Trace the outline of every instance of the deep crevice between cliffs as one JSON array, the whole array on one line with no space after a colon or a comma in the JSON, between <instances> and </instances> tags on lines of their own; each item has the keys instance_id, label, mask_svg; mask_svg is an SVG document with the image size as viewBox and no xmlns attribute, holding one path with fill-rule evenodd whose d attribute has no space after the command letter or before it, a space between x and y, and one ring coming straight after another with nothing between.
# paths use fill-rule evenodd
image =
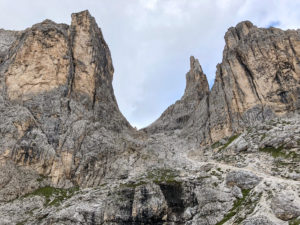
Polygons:
<instances>
[{"instance_id":1,"label":"deep crevice between cliffs","mask_svg":"<svg viewBox=\"0 0 300 225\"><path fill-rule=\"evenodd\" d=\"M222 89L224 96L223 95L226 105L226 107L227 113L229 117L230 121L229 126L230 126L230 130L232 130L232 125L231 123L233 119L232 116L231 111L229 109L229 105L226 92L225 91L225 86L224 82L223 77L224 76L222 67L219 63L218 68L219 66L220 77Z\"/></svg>"},{"instance_id":2,"label":"deep crevice between cliffs","mask_svg":"<svg viewBox=\"0 0 300 225\"><path fill-rule=\"evenodd\" d=\"M73 50L73 44L74 40L75 32L72 26L70 26L69 29L68 42L70 66L69 67L68 84L66 95L67 99L68 97L67 106L68 111L69 115L71 113L70 100L73 87L75 71L74 59Z\"/></svg>"},{"instance_id":3,"label":"deep crevice between cliffs","mask_svg":"<svg viewBox=\"0 0 300 225\"><path fill-rule=\"evenodd\" d=\"M241 118L241 113L240 108L238 103L237 98L235 91L232 91L233 97L235 101L238 111L238 118L237 123L239 127L239 122L241 121L239 121ZM227 60L227 62L229 65L231 71L232 77L233 75L234 83L236 88L239 89L239 86L235 75L234 74L234 70L233 72L232 67L229 60ZM239 92L238 95L239 97Z\"/></svg>"},{"instance_id":4,"label":"deep crevice between cliffs","mask_svg":"<svg viewBox=\"0 0 300 225\"><path fill-rule=\"evenodd\" d=\"M210 103L209 99L210 91L207 96L206 102L207 104L207 112L208 118L206 123L206 127L208 127L208 132L209 138L211 143L213 142L211 134L211 129L210 116L211 118L209 107L210 109ZM207 125L208 123L208 126Z\"/></svg>"}]
</instances>

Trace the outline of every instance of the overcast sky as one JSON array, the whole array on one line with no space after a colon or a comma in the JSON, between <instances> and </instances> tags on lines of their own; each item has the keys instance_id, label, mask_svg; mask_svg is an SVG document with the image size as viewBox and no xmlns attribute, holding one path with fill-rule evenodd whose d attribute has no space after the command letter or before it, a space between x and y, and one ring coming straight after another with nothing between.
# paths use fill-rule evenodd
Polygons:
<instances>
[{"instance_id":1,"label":"overcast sky","mask_svg":"<svg viewBox=\"0 0 300 225\"><path fill-rule=\"evenodd\" d=\"M70 23L70 13L88 9L95 18L102 31L111 51L115 71L113 84L116 97L121 111L133 126L140 128L149 124L159 117L164 110L182 96L185 86L185 75L189 68L189 56L193 55L198 58L202 67L208 78L210 86L213 85L217 63L221 62L224 43L224 34L229 27L234 26L240 21L249 20L259 27L266 27L273 26L285 29L291 29L300 28L300 0L294 0L53 0L49 1L35 0L0 0L0 28L18 30L24 29L47 18L59 23Z\"/></svg>"}]
</instances>

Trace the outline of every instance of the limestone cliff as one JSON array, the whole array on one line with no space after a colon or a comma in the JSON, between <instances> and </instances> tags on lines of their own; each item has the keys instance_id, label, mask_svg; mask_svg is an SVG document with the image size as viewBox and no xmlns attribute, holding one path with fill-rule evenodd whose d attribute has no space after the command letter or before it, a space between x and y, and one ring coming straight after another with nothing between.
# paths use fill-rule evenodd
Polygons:
<instances>
[{"instance_id":1,"label":"limestone cliff","mask_svg":"<svg viewBox=\"0 0 300 225\"><path fill-rule=\"evenodd\" d=\"M131 127L127 121L119 111L112 88L113 68L110 52L100 30L88 11L73 14L71 26L60 24L47 20L23 31L18 33L18 38L9 33L15 41L6 41L7 45L1 48L1 52L7 52L0 69L1 89L0 105L1 113L1 126L6 130L1 133L1 153L4 157L4 161L10 159L16 164L28 167L45 176L50 176L54 184L68 185L66 179L78 183L88 184L89 175L85 174L90 172L99 174L98 180L105 171L103 163L99 169L88 169L89 166L98 167L91 160L102 162L108 154L101 155L100 151L116 151L118 155L122 150L122 143L114 146L115 140L106 142L102 137L106 135L113 139L122 132L130 133ZM95 176L90 184L97 182Z\"/></svg>"},{"instance_id":2,"label":"limestone cliff","mask_svg":"<svg viewBox=\"0 0 300 225\"><path fill-rule=\"evenodd\" d=\"M189 225L240 224L247 225L300 224L300 121L299 117L300 99L300 34L299 30L284 31L273 28L257 28L249 22L243 22L228 30L225 36L226 45L223 54L223 61L218 65L215 82L211 90L199 62L194 57L190 57L190 69L186 75L186 88L183 97L172 105L151 126L139 131L134 130L120 112L112 89L113 67L109 49L95 20L88 11L72 14L72 25L60 24L47 20L23 31L10 31L0 30L0 224L111 224L184 224Z\"/></svg>"},{"instance_id":3,"label":"limestone cliff","mask_svg":"<svg viewBox=\"0 0 300 225\"><path fill-rule=\"evenodd\" d=\"M234 28L230 28L225 35L226 46L224 50L222 63L217 66L216 80L211 92L210 98L211 106L211 129L212 138L216 140L225 135L229 135L233 131L237 131L246 124L252 123L256 120L264 120L274 115L278 116L299 110L299 95L300 73L299 61L300 51L300 40L299 31L283 31L279 29L273 28L266 29L258 28L248 21L240 23ZM221 101L217 104L213 104L218 97ZM220 108L224 109L220 116Z\"/></svg>"}]
</instances>

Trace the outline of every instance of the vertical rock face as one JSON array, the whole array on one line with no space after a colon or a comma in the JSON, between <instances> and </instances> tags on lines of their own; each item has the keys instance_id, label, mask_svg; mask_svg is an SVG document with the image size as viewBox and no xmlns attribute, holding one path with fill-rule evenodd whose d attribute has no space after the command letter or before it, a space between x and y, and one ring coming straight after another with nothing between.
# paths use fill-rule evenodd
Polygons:
<instances>
[{"instance_id":1,"label":"vertical rock face","mask_svg":"<svg viewBox=\"0 0 300 225\"><path fill-rule=\"evenodd\" d=\"M210 97L211 107L211 122L213 138L215 140L227 135L243 126L256 120L263 120L268 118L273 115L283 115L290 112L294 112L299 109L299 95L300 73L299 67L300 41L299 30L295 31L284 31L274 28L265 29L256 27L250 22L246 21L238 24L235 28L230 28L225 36L226 45L224 50L222 63L217 66L217 71L215 83L211 91Z\"/></svg>"},{"instance_id":2,"label":"vertical rock face","mask_svg":"<svg viewBox=\"0 0 300 225\"><path fill-rule=\"evenodd\" d=\"M94 18L86 11L80 13L72 14L72 21L70 29L74 69L74 79L73 88L74 92L88 96L94 103L101 98L111 98L111 100L115 102L112 89L112 80L114 71L110 54L110 52L101 32L96 23Z\"/></svg>"},{"instance_id":3,"label":"vertical rock face","mask_svg":"<svg viewBox=\"0 0 300 225\"><path fill-rule=\"evenodd\" d=\"M58 24L47 20L30 28L18 33L1 31L1 53L6 54L0 67L1 93L0 103L1 113L1 120L6 126L6 131L1 134L1 153L12 160L18 165L31 167L40 174L50 176L55 185L67 185L66 179L76 183L84 183L88 186L95 182L94 178L100 179L103 175L98 170L98 176L95 167L100 167L91 162L91 158L107 162L122 151L122 146L113 138L124 131L130 132L131 128L129 124L119 111L112 88L113 68L109 49L94 19L88 11L72 14L72 25ZM102 151L110 151L112 157L108 160L98 153ZM90 172L95 173L93 180L87 181ZM101 165L101 170L106 171L105 166ZM110 138L104 138L106 134Z\"/></svg>"},{"instance_id":4,"label":"vertical rock face","mask_svg":"<svg viewBox=\"0 0 300 225\"><path fill-rule=\"evenodd\" d=\"M14 44L14 48L11 52L10 58L11 62L8 66L7 71L5 74L6 88L6 93L9 100L17 100L24 101L37 94L52 90L67 83L67 79L69 66L69 61L67 57L68 51L68 43L66 26L58 26L50 21L46 21L41 24L34 26L23 33L21 38Z\"/></svg>"}]
</instances>

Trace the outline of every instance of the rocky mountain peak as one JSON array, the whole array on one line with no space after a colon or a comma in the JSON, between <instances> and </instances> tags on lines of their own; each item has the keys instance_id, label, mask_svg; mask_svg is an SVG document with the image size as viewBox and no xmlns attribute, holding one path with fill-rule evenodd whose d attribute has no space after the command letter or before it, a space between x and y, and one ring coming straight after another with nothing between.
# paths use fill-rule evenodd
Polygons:
<instances>
[{"instance_id":1,"label":"rocky mountain peak","mask_svg":"<svg viewBox=\"0 0 300 225\"><path fill-rule=\"evenodd\" d=\"M109 95L112 91L112 79L114 70L113 67L110 52L100 29L97 25L95 19L90 14L88 10L72 14L72 20L70 30L74 68L74 91L84 94L94 101L98 98L99 89L109 89Z\"/></svg>"},{"instance_id":2,"label":"rocky mountain peak","mask_svg":"<svg viewBox=\"0 0 300 225\"><path fill-rule=\"evenodd\" d=\"M65 24L57 24L48 20L35 25L21 32L19 36L12 36L12 41L6 41L10 46L2 49L6 52L3 62L0 66L0 84L1 96L0 100L1 120L16 124L9 132L22 138L10 141L6 148L0 150L7 152L16 164L31 166L39 173L49 175L55 185L66 184L64 179L73 179L77 170L85 167L79 166L86 160L79 160L74 168L75 155L82 155L86 152L91 152L91 148L86 149L84 141L90 142L87 137L87 133L98 136L102 133L128 131L132 128L120 112L112 89L113 67L110 52L100 29L87 10L72 15L72 24L69 26ZM90 157L99 157L98 153L90 154ZM5 34L4 39L12 33L0 33ZM3 138L1 143L5 143L8 139ZM122 150L116 146L113 151ZM94 143L94 147L101 145ZM76 178L81 184L80 178Z\"/></svg>"},{"instance_id":3,"label":"rocky mountain peak","mask_svg":"<svg viewBox=\"0 0 300 225\"><path fill-rule=\"evenodd\" d=\"M211 125L213 139L217 140L222 136L235 132L247 124L269 119L275 115L284 115L284 114L297 111L299 107L298 93L300 76L298 63L300 51L297 46L300 46L299 31L283 31L279 29L269 28L258 28L247 21L239 23L236 27L229 28L225 36L226 44L223 53L223 61L217 66L216 80L210 95L210 103L215 102L216 106L210 106L213 110L210 114L213 119ZM227 109L221 113L218 112L217 108Z\"/></svg>"},{"instance_id":4,"label":"rocky mountain peak","mask_svg":"<svg viewBox=\"0 0 300 225\"><path fill-rule=\"evenodd\" d=\"M247 35L251 29L256 28L250 21L244 21L239 23L234 27L230 27L224 36L226 45L228 48L232 48L236 45L238 41L243 40Z\"/></svg>"},{"instance_id":5,"label":"rocky mountain peak","mask_svg":"<svg viewBox=\"0 0 300 225\"><path fill-rule=\"evenodd\" d=\"M202 68L198 60L193 57L195 56L191 56L190 59L190 69L188 73L186 75L186 85L185 92L182 98L184 99L189 98L193 98L196 100L201 100L205 94L209 93L209 87L208 82L206 76L203 72Z\"/></svg>"},{"instance_id":6,"label":"rocky mountain peak","mask_svg":"<svg viewBox=\"0 0 300 225\"><path fill-rule=\"evenodd\" d=\"M194 56L190 56L190 71L199 71L199 73L203 73L203 71L198 59L197 60Z\"/></svg>"},{"instance_id":7,"label":"rocky mountain peak","mask_svg":"<svg viewBox=\"0 0 300 225\"><path fill-rule=\"evenodd\" d=\"M207 79L198 60L194 56L190 56L190 69L186 75L186 87L183 95L181 99L177 101L172 105L168 107L158 119L148 127L144 129L149 133L168 131L176 129L180 129L184 128L201 101L203 99L208 96L209 92L209 87Z\"/></svg>"},{"instance_id":8,"label":"rocky mountain peak","mask_svg":"<svg viewBox=\"0 0 300 225\"><path fill-rule=\"evenodd\" d=\"M85 26L90 26L90 23L95 23L95 19L93 18L88 10L83 10L83 11L76 13L72 13L71 16L71 25L76 26L76 25Z\"/></svg>"},{"instance_id":9,"label":"rocky mountain peak","mask_svg":"<svg viewBox=\"0 0 300 225\"><path fill-rule=\"evenodd\" d=\"M258 28L248 21L245 21L238 24L234 27L229 28L225 35L226 44L224 48L222 62L217 65L216 80L210 92L209 90L207 80L198 61L192 56L190 60L191 68L186 77L186 88L184 96L178 101L164 112L158 121L164 121L165 124L173 124L169 121L179 121L186 125L174 126L165 125L166 130L179 129L186 133L195 137L201 142L206 143L206 140L215 141L239 131L246 125L270 119L274 116L282 115L299 110L299 83L300 81L299 52L300 41L298 31L284 31L272 28L267 29L263 28ZM161 126L156 122L149 127L153 130L155 126ZM207 127L204 129L198 130L199 127Z\"/></svg>"}]
</instances>

